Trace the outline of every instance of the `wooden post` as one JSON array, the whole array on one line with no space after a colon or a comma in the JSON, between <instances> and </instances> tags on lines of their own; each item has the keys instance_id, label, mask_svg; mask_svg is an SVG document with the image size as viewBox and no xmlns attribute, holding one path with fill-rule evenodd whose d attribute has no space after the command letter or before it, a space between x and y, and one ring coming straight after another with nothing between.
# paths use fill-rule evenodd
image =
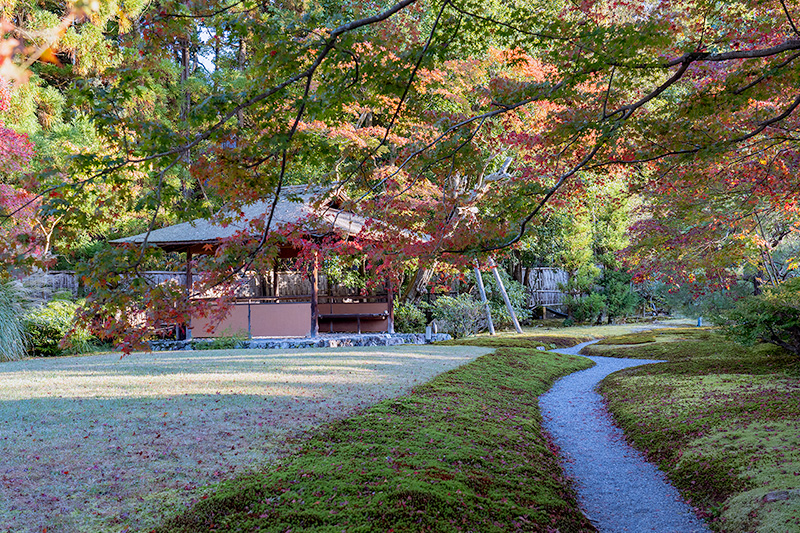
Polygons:
<instances>
[{"instance_id":1,"label":"wooden post","mask_svg":"<svg viewBox=\"0 0 800 533\"><path fill-rule=\"evenodd\" d=\"M278 275L279 263L280 259L277 257L274 263L272 275L272 287L273 297L277 298L279 295L278 291L279 291Z\"/></svg>"},{"instance_id":2,"label":"wooden post","mask_svg":"<svg viewBox=\"0 0 800 533\"><path fill-rule=\"evenodd\" d=\"M314 252L313 264L311 280L311 286L312 290L311 297L311 322L310 337L315 338L318 334L318 313L318 274L319 264L317 252Z\"/></svg>"},{"instance_id":3,"label":"wooden post","mask_svg":"<svg viewBox=\"0 0 800 533\"><path fill-rule=\"evenodd\" d=\"M387 292L388 310L388 314L387 333L391 334L395 334L394 327L394 312L393 305L394 299L392 286L390 281L387 281Z\"/></svg>"},{"instance_id":4,"label":"wooden post","mask_svg":"<svg viewBox=\"0 0 800 533\"><path fill-rule=\"evenodd\" d=\"M519 323L514 310L509 299L503 283L496 265L493 259L489 258L489 265L491 268L498 286L500 290L507 308L508 310L517 333L523 333L522 329Z\"/></svg>"},{"instance_id":5,"label":"wooden post","mask_svg":"<svg viewBox=\"0 0 800 533\"><path fill-rule=\"evenodd\" d=\"M248 310L248 340L252 340L252 321L251 306L251 302L249 299L247 304Z\"/></svg>"},{"instance_id":6,"label":"wooden post","mask_svg":"<svg viewBox=\"0 0 800 533\"><path fill-rule=\"evenodd\" d=\"M484 306L488 323L488 328L491 336L496 334L492 320L490 306L486 294L478 262L476 259L474 262L475 265L474 270L478 287L482 302Z\"/></svg>"},{"instance_id":7,"label":"wooden post","mask_svg":"<svg viewBox=\"0 0 800 533\"><path fill-rule=\"evenodd\" d=\"M186 294L187 302L191 296L193 283L192 268L191 269L192 254L191 250L187 247L186 256ZM192 336L191 329L191 317L189 323L185 324L185 340L191 340Z\"/></svg>"}]
</instances>

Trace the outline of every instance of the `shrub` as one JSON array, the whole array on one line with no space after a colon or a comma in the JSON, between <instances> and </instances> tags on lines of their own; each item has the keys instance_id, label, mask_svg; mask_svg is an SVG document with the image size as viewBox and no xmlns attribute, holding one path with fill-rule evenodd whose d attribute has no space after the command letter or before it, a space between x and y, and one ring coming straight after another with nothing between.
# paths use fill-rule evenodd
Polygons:
<instances>
[{"instance_id":1,"label":"shrub","mask_svg":"<svg viewBox=\"0 0 800 533\"><path fill-rule=\"evenodd\" d=\"M605 309L605 302L603 297L600 293L594 292L585 296L577 296L567 295L564 301L569 313L577 322L592 321L597 320Z\"/></svg>"},{"instance_id":2,"label":"shrub","mask_svg":"<svg viewBox=\"0 0 800 533\"><path fill-rule=\"evenodd\" d=\"M609 324L614 317L624 316L628 316L634 313L640 302L641 298L632 290L631 285L632 276L628 273L624 271L607 268L599 280L606 311L609 318Z\"/></svg>"},{"instance_id":3,"label":"shrub","mask_svg":"<svg viewBox=\"0 0 800 533\"><path fill-rule=\"evenodd\" d=\"M451 334L454 338L458 338L474 334L486 327L486 320L485 309L482 303L477 301L467 294L461 294L456 297L442 296L436 299L432 306L433 315L444 332Z\"/></svg>"},{"instance_id":4,"label":"shrub","mask_svg":"<svg viewBox=\"0 0 800 533\"><path fill-rule=\"evenodd\" d=\"M86 328L74 325L75 313L79 306L77 303L65 300L54 300L28 313L24 320L25 329L30 340L30 354L36 356L58 356L69 354L84 353L93 349L92 342L93 338Z\"/></svg>"},{"instance_id":5,"label":"shrub","mask_svg":"<svg viewBox=\"0 0 800 533\"><path fill-rule=\"evenodd\" d=\"M753 295L753 286L751 282L739 280L727 288L714 290L686 284L677 289L663 283L656 283L653 288L653 297L659 307L670 313L693 318L701 317L707 317L716 323L720 316L732 310L741 299Z\"/></svg>"},{"instance_id":6,"label":"shrub","mask_svg":"<svg viewBox=\"0 0 800 533\"><path fill-rule=\"evenodd\" d=\"M722 320L725 332L728 337L746 345L751 345L758 341L775 344L800 357L800 278L794 278L774 288L767 289L761 295L748 297L741 300L732 310L722 313Z\"/></svg>"},{"instance_id":7,"label":"shrub","mask_svg":"<svg viewBox=\"0 0 800 533\"><path fill-rule=\"evenodd\" d=\"M394 327L396 332L401 333L418 333L424 331L426 324L426 318L424 312L418 307L412 304L406 303L398 303L396 300L394 311Z\"/></svg>"},{"instance_id":8,"label":"shrub","mask_svg":"<svg viewBox=\"0 0 800 533\"><path fill-rule=\"evenodd\" d=\"M224 330L222 336L214 338L193 340L191 344L194 350L221 350L234 349L243 347L245 343L248 339L248 335L246 331L240 331L236 333L231 333L230 329Z\"/></svg>"},{"instance_id":9,"label":"shrub","mask_svg":"<svg viewBox=\"0 0 800 533\"><path fill-rule=\"evenodd\" d=\"M0 361L7 361L19 359L26 355L27 341L23 318L27 310L28 295L25 288L20 281L14 280L10 281L0 281Z\"/></svg>"}]
</instances>

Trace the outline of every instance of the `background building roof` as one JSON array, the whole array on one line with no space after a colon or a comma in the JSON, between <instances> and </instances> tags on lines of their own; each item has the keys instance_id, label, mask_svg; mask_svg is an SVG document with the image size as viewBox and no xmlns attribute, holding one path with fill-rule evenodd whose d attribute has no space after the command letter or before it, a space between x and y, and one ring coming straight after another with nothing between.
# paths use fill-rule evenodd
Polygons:
<instances>
[{"instance_id":1,"label":"background building roof","mask_svg":"<svg viewBox=\"0 0 800 533\"><path fill-rule=\"evenodd\" d=\"M350 212L335 208L339 199L328 190L303 185L283 187L279 201L275 206L271 227L271 231L289 224L301 224L308 235L321 236L333 231L346 236L353 236L359 233L367 222L365 218ZM144 242L170 250L179 250L198 244L212 244L251 228L250 222L256 220L267 220L272 204L272 200L256 202L240 207L240 214L230 223L225 225L218 219L197 219L155 230L128 237L112 240L111 244L140 244ZM318 201L320 207L314 207Z\"/></svg>"}]
</instances>

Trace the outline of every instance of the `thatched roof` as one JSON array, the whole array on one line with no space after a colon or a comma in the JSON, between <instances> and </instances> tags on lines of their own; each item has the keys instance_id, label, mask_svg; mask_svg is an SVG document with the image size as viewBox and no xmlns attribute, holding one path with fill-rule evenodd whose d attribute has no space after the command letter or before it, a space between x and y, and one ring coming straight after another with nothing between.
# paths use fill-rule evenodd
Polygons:
<instances>
[{"instance_id":1,"label":"thatched roof","mask_svg":"<svg viewBox=\"0 0 800 533\"><path fill-rule=\"evenodd\" d=\"M279 201L275 207L271 228L276 229L284 225L302 223L306 232L312 236L320 236L333 231L345 236L353 236L359 233L366 222L365 218L355 214L335 208L337 198L332 196L322 201L319 207L315 209L313 205L317 199L325 196L329 192L303 185L284 187ZM240 208L242 216L226 226L215 220L199 219L174 225L144 233L110 241L113 244L142 244L147 237L147 243L169 250L179 250L188 249L194 245L207 245L216 243L239 232L250 228L250 221L260 219L265 220L272 206L272 201L259 201Z\"/></svg>"}]
</instances>

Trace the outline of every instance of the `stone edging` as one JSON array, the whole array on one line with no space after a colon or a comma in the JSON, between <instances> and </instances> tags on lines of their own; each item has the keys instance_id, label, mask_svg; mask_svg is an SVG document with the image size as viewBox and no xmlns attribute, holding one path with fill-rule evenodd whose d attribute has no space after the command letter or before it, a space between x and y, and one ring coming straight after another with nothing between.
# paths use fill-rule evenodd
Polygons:
<instances>
[{"instance_id":1,"label":"stone edging","mask_svg":"<svg viewBox=\"0 0 800 533\"><path fill-rule=\"evenodd\" d=\"M426 344L430 342L444 341L453 338L448 334L439 333L431 335L431 340L427 342L424 334L374 334L322 336L315 338L268 339L255 339L242 341L236 348L253 349L294 349L336 347L389 346L407 344ZM153 351L199 350L205 349L203 345L213 343L215 339L194 339L182 341L150 341L150 346Z\"/></svg>"}]
</instances>

